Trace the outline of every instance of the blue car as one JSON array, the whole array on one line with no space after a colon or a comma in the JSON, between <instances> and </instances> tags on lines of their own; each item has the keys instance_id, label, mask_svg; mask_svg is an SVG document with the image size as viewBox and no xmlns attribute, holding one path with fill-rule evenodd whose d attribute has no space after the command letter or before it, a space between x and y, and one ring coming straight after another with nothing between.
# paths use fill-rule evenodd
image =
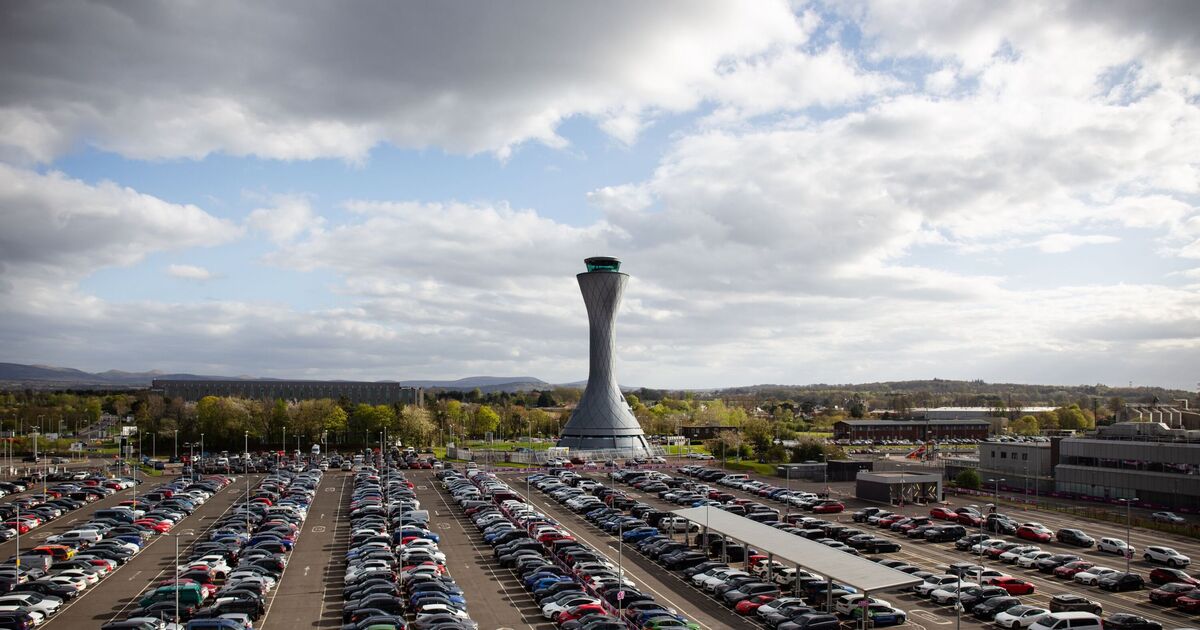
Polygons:
<instances>
[{"instance_id":1,"label":"blue car","mask_svg":"<svg viewBox=\"0 0 1200 630\"><path fill-rule=\"evenodd\" d=\"M566 576L550 576L539 579L527 588L532 592L542 589L552 584L560 582L575 582L573 578Z\"/></svg>"},{"instance_id":2,"label":"blue car","mask_svg":"<svg viewBox=\"0 0 1200 630\"><path fill-rule=\"evenodd\" d=\"M640 527L629 531L625 531L622 538L625 542L636 542L648 537L660 534L659 533L659 529L652 527Z\"/></svg>"}]
</instances>

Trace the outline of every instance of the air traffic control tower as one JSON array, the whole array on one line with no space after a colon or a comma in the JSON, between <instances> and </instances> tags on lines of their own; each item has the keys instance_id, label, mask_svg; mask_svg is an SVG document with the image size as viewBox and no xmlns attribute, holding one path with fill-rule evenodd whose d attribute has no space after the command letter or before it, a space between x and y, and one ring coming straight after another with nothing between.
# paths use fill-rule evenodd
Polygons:
<instances>
[{"instance_id":1,"label":"air traffic control tower","mask_svg":"<svg viewBox=\"0 0 1200 630\"><path fill-rule=\"evenodd\" d=\"M616 316L628 276L620 271L620 261L610 257L592 257L585 260L588 272L577 275L589 318L590 338L590 361L587 385L579 403L564 427L557 445L577 451L617 450L628 456L646 455L650 452L642 430L620 391L613 369L615 350L614 328Z\"/></svg>"}]
</instances>

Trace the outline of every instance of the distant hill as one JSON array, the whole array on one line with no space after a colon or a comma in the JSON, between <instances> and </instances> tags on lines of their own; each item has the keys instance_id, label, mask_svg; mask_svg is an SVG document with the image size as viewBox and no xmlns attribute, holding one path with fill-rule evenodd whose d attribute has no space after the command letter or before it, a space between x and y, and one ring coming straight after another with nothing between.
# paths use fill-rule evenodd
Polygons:
<instances>
[{"instance_id":1,"label":"distant hill","mask_svg":"<svg viewBox=\"0 0 1200 630\"><path fill-rule=\"evenodd\" d=\"M64 389L71 388L148 388L154 379L167 380L282 380L249 376L229 376L182 373L166 373L156 370L141 372L113 370L97 373L92 373L70 368L9 363L0 363L0 388ZM468 391L478 388L484 393L503 391L513 392L552 388L551 384L535 377L526 376L506 377L484 376L475 376L454 380L419 380L401 381L401 386Z\"/></svg>"},{"instance_id":2,"label":"distant hill","mask_svg":"<svg viewBox=\"0 0 1200 630\"><path fill-rule=\"evenodd\" d=\"M401 386L460 391L470 391L477 388L483 393L502 391L514 392L519 391L541 390L553 387L551 384L537 378L527 376L509 377L474 376L455 380L409 380L400 382Z\"/></svg>"}]
</instances>

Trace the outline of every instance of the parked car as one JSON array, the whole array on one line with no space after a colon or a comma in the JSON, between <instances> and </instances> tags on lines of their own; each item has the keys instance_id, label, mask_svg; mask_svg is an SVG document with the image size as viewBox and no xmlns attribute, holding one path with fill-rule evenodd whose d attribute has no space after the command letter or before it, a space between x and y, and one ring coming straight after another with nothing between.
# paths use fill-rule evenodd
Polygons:
<instances>
[{"instance_id":1,"label":"parked car","mask_svg":"<svg viewBox=\"0 0 1200 630\"><path fill-rule=\"evenodd\" d=\"M1144 617L1138 615L1126 613L1115 613L1104 619L1104 627L1110 630L1162 630L1162 625L1157 622L1149 620Z\"/></svg>"},{"instance_id":2,"label":"parked car","mask_svg":"<svg viewBox=\"0 0 1200 630\"><path fill-rule=\"evenodd\" d=\"M1096 544L1095 539L1089 536L1080 529L1065 528L1057 531L1055 535L1059 542L1067 545L1083 547L1090 547Z\"/></svg>"},{"instance_id":3,"label":"parked car","mask_svg":"<svg viewBox=\"0 0 1200 630\"><path fill-rule=\"evenodd\" d=\"M1050 613L1048 610L1034 606L1024 605L1019 605L998 613L993 620L996 625L1003 628L1007 628L1011 630L1020 630L1024 628L1028 628L1037 621Z\"/></svg>"},{"instance_id":4,"label":"parked car","mask_svg":"<svg viewBox=\"0 0 1200 630\"><path fill-rule=\"evenodd\" d=\"M1064 593L1053 596L1050 600L1049 605L1049 609L1051 613L1066 612L1085 612L1097 615L1102 614L1102 604L1077 594Z\"/></svg>"},{"instance_id":5,"label":"parked car","mask_svg":"<svg viewBox=\"0 0 1200 630\"><path fill-rule=\"evenodd\" d=\"M1116 573L1105 576L1099 579L1097 584L1101 589L1116 592L1120 591L1137 590L1144 588L1145 584L1144 578L1138 573L1128 572L1130 573Z\"/></svg>"},{"instance_id":6,"label":"parked car","mask_svg":"<svg viewBox=\"0 0 1200 630\"><path fill-rule=\"evenodd\" d=\"M1127 554L1131 554L1136 552L1135 548L1129 545L1124 540L1108 537L1100 539L1097 545L1097 551L1119 555L1123 556Z\"/></svg>"},{"instance_id":7,"label":"parked car","mask_svg":"<svg viewBox=\"0 0 1200 630\"><path fill-rule=\"evenodd\" d=\"M1157 546L1148 546L1143 554L1143 558L1147 561L1153 563L1166 564L1172 567L1181 567L1190 565L1190 558L1187 556L1169 547Z\"/></svg>"}]
</instances>

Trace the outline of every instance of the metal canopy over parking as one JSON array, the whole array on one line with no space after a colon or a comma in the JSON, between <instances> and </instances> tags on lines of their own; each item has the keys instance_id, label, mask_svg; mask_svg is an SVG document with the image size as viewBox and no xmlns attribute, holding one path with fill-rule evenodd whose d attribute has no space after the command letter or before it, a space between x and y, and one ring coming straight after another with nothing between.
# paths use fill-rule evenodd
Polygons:
<instances>
[{"instance_id":1,"label":"metal canopy over parking","mask_svg":"<svg viewBox=\"0 0 1200 630\"><path fill-rule=\"evenodd\" d=\"M920 584L921 579L871 561L723 510L705 506L676 510L672 513L695 523L711 532L754 546L759 552L804 568L834 581L854 587L864 592L883 591Z\"/></svg>"}]
</instances>

